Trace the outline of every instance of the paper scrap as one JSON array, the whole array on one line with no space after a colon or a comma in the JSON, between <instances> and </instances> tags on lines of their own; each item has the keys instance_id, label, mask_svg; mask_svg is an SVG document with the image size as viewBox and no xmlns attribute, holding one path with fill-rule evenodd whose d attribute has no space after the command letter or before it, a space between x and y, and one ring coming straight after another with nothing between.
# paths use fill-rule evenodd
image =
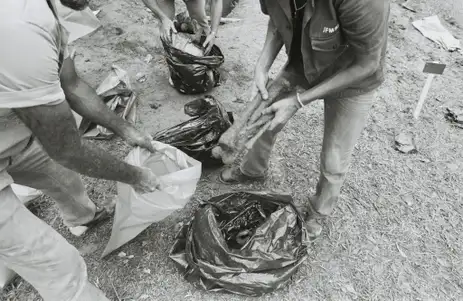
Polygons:
<instances>
[{"instance_id":1,"label":"paper scrap","mask_svg":"<svg viewBox=\"0 0 463 301\"><path fill-rule=\"evenodd\" d=\"M96 17L93 11L91 11L89 7L81 11L76 11L66 7L59 2L61 1L55 1L59 18L62 25L69 33L68 44L91 33L100 27L101 25L100 21Z\"/></svg>"},{"instance_id":2,"label":"paper scrap","mask_svg":"<svg viewBox=\"0 0 463 301\"><path fill-rule=\"evenodd\" d=\"M406 154L412 154L417 153L417 151L413 137L411 134L403 133L399 133L395 138L395 149L400 152Z\"/></svg>"},{"instance_id":3,"label":"paper scrap","mask_svg":"<svg viewBox=\"0 0 463 301\"><path fill-rule=\"evenodd\" d=\"M421 20L415 21L412 23L415 28L422 33L422 35L440 45L448 51L455 51L460 49L460 41L453 36L442 24L439 19L438 16L434 15L435 16L427 17Z\"/></svg>"}]
</instances>

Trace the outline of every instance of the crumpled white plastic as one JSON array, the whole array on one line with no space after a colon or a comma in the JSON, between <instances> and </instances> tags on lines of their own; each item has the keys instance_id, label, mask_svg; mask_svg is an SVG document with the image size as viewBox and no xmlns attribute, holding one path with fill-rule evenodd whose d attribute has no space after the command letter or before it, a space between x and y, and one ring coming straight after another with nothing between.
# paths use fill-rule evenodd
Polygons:
<instances>
[{"instance_id":1,"label":"crumpled white plastic","mask_svg":"<svg viewBox=\"0 0 463 301\"><path fill-rule=\"evenodd\" d=\"M420 20L415 21L411 24L427 38L442 46L442 47L448 51L455 51L460 49L460 41L453 36L442 24L439 19L438 16L434 15Z\"/></svg>"}]
</instances>

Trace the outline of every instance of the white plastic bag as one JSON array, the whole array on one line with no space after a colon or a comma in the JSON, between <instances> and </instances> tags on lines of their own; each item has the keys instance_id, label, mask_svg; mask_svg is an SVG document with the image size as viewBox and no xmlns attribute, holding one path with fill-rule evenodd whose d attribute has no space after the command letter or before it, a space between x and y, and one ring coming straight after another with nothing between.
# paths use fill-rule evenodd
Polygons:
<instances>
[{"instance_id":1,"label":"white plastic bag","mask_svg":"<svg viewBox=\"0 0 463 301\"><path fill-rule=\"evenodd\" d=\"M201 163L173 147L159 142L154 141L153 145L156 150L154 154L144 149L136 148L130 152L125 160L130 164L149 168L159 177L166 187L161 191L140 195L129 185L121 183L117 184L118 196L118 200L116 204L115 215L111 237L103 253L102 257L104 257L134 238L154 222L161 221L175 211L184 207L194 193L201 174Z\"/></svg>"},{"instance_id":2,"label":"white plastic bag","mask_svg":"<svg viewBox=\"0 0 463 301\"><path fill-rule=\"evenodd\" d=\"M100 22L93 12L88 8L81 11L76 11L67 7L63 6L59 1L55 1L57 12L61 23L66 29L69 33L68 43L70 44L76 40L89 34L93 32L101 26Z\"/></svg>"},{"instance_id":3,"label":"white plastic bag","mask_svg":"<svg viewBox=\"0 0 463 301\"><path fill-rule=\"evenodd\" d=\"M43 193L40 191L29 187L16 184L12 184L11 187L14 192L20 201L25 205L26 205L33 200L41 196Z\"/></svg>"},{"instance_id":4,"label":"white plastic bag","mask_svg":"<svg viewBox=\"0 0 463 301\"><path fill-rule=\"evenodd\" d=\"M439 19L438 16L434 15L420 20L415 21L411 24L427 38L442 46L446 50L451 52L460 49L460 41L453 36L442 24Z\"/></svg>"}]
</instances>

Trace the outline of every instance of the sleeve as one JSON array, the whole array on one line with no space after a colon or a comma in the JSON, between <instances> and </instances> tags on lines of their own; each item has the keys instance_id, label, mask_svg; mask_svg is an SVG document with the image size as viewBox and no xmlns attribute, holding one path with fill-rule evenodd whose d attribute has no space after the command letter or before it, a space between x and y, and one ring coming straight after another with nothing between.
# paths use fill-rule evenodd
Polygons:
<instances>
[{"instance_id":1,"label":"sleeve","mask_svg":"<svg viewBox=\"0 0 463 301\"><path fill-rule=\"evenodd\" d=\"M263 14L268 15L267 5L265 1L267 0L260 0L260 2L261 10Z\"/></svg>"},{"instance_id":2,"label":"sleeve","mask_svg":"<svg viewBox=\"0 0 463 301\"><path fill-rule=\"evenodd\" d=\"M387 36L387 32L390 4L390 0L342 0L338 8L338 16L341 28L350 46L354 48L357 53L367 54L381 51Z\"/></svg>"},{"instance_id":3,"label":"sleeve","mask_svg":"<svg viewBox=\"0 0 463 301\"><path fill-rule=\"evenodd\" d=\"M52 37L49 32L35 25L20 21L22 22L0 22L0 40L3 44L0 48L0 108L20 108L51 104L57 104L65 101L65 96L60 83L58 59L59 60L58 48L56 44L56 38Z\"/></svg>"}]
</instances>

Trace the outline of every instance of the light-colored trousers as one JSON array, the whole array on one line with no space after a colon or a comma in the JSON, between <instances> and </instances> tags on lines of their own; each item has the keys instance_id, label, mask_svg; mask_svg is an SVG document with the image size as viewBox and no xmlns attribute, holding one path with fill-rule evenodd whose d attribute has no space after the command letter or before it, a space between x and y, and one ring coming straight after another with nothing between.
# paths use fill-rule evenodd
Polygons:
<instances>
[{"instance_id":1,"label":"light-colored trousers","mask_svg":"<svg viewBox=\"0 0 463 301\"><path fill-rule=\"evenodd\" d=\"M310 199L313 209L322 215L330 215L336 205L345 176L349 166L352 153L355 145L364 128L372 104L376 97L376 90L353 97L345 97L341 95L337 97L331 97L324 99L324 133L323 144L320 159L320 176L315 197ZM243 174L253 177L262 176L267 169L272 150L277 135L267 130L257 141L243 159L240 167ZM303 74L299 71L287 65L270 85L269 89L281 89L281 95L275 99L283 98L289 89L306 88L307 83Z\"/></svg>"},{"instance_id":2,"label":"light-colored trousers","mask_svg":"<svg viewBox=\"0 0 463 301\"><path fill-rule=\"evenodd\" d=\"M16 196L10 186L12 182L40 190L54 199L60 210L64 221L67 226L79 226L92 220L95 215L96 208L87 195L80 176L76 173L54 162L45 152L38 142L31 139L14 155L0 159L0 261L34 286L45 301L109 301L101 291L88 282L85 262L76 248L71 245L51 227L32 214L21 202Z\"/></svg>"}]
</instances>

